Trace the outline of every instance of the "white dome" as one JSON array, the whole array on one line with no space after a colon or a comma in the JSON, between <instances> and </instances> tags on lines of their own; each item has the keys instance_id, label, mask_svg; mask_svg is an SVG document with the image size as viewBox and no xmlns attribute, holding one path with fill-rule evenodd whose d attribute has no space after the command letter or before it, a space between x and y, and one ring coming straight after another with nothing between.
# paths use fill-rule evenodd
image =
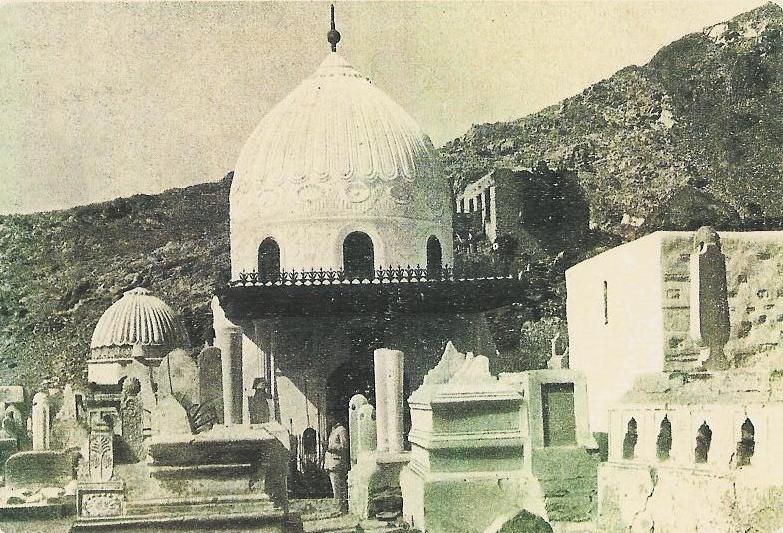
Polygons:
<instances>
[{"instance_id":1,"label":"white dome","mask_svg":"<svg viewBox=\"0 0 783 533\"><path fill-rule=\"evenodd\" d=\"M339 267L339 241L350 231L363 231L371 236L378 253L377 264L415 264L425 259L422 250L428 236L435 235L448 251L444 260L451 261L451 200L450 189L431 141L403 109L335 53L330 53L313 75L305 80L264 117L243 148L236 166L231 191L232 271L255 270L257 247L264 238L272 237L279 243L283 268ZM393 232L405 231L410 249L403 249L382 234L392 221L397 221ZM292 225L299 229L299 236L292 234ZM320 233L312 233L315 226L321 227Z\"/></svg>"},{"instance_id":2,"label":"white dome","mask_svg":"<svg viewBox=\"0 0 783 533\"><path fill-rule=\"evenodd\" d=\"M174 311L160 299L150 294L149 290L142 288L135 288L124 293L123 297L108 308L100 318L94 330L90 347L93 359L128 357L134 345L141 345L148 349L148 353L154 357L161 357L173 349L188 345L188 336L182 324Z\"/></svg>"}]
</instances>

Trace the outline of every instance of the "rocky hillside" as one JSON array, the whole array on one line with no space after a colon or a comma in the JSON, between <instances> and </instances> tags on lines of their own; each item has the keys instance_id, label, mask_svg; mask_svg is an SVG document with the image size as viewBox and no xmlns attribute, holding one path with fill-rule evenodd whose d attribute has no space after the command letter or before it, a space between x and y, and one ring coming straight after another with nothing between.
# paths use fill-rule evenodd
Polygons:
<instances>
[{"instance_id":1,"label":"rocky hillside","mask_svg":"<svg viewBox=\"0 0 783 533\"><path fill-rule=\"evenodd\" d=\"M746 225L778 225L783 215L783 188L779 187L783 169L783 27L783 9L770 3L733 19L685 37L660 50L647 65L628 67L557 105L512 122L477 125L442 149L444 160L457 189L494 167L532 167L544 160L551 167L577 170L579 181L588 196L594 226L610 233L631 237L624 225L640 226L664 202L687 185L717 199L721 214L725 203L738 213Z\"/></svg>"},{"instance_id":2,"label":"rocky hillside","mask_svg":"<svg viewBox=\"0 0 783 533\"><path fill-rule=\"evenodd\" d=\"M545 167L573 171L588 200L594 231L559 254L564 243L541 242L545 255L533 259L508 246L458 258L465 263L487 260L526 270L530 283L525 302L494 317L493 326L499 346L522 353L530 367L543 364L553 335L564 332L564 305L563 269L579 257L647 231L693 227L709 221L725 228L778 227L783 217L783 188L779 183L783 161L783 10L771 4L678 41L661 50L647 66L627 68L558 105L512 122L476 126L441 150L456 188L496 167ZM208 303L216 288L227 280L229 265L228 201L229 175L224 180L151 196L143 195L52 213L0 216L0 384L23 384L31 387L82 379L92 330L103 311L127 289L145 285L183 314L194 345L199 345L210 322ZM531 232L531 239L546 240L548 235Z\"/></svg>"},{"instance_id":3,"label":"rocky hillside","mask_svg":"<svg viewBox=\"0 0 783 533\"><path fill-rule=\"evenodd\" d=\"M230 180L228 175L223 181L170 191L154 196L142 195L58 212L0 217L0 383L38 386L43 383L79 380L84 375L84 361L94 327L103 311L125 291L136 286L146 286L182 313L194 344L200 344L211 316L208 305L218 283L228 279L229 262L228 199Z\"/></svg>"}]
</instances>

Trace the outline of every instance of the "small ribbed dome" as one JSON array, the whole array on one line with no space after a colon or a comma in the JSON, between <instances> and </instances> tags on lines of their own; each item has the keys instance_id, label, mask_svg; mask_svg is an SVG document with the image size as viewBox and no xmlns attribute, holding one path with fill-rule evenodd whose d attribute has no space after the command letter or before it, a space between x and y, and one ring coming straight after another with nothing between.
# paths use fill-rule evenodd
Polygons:
<instances>
[{"instance_id":1,"label":"small ribbed dome","mask_svg":"<svg viewBox=\"0 0 783 533\"><path fill-rule=\"evenodd\" d=\"M236 166L231 192L232 208L247 196L263 218L271 219L349 215L369 212L437 220L450 211L449 188L432 143L417 124L404 110L336 53L330 53L313 75L306 79L264 117L243 148Z\"/></svg>"},{"instance_id":2,"label":"small ribbed dome","mask_svg":"<svg viewBox=\"0 0 783 533\"><path fill-rule=\"evenodd\" d=\"M143 288L135 288L124 293L123 297L108 308L100 318L93 333L90 348L94 355L119 356L119 353L107 353L107 349L126 348L128 353L137 344L154 349L155 356L160 353L164 354L175 348L186 346L188 342L187 334L175 312L159 298L152 296L148 290Z\"/></svg>"}]
</instances>

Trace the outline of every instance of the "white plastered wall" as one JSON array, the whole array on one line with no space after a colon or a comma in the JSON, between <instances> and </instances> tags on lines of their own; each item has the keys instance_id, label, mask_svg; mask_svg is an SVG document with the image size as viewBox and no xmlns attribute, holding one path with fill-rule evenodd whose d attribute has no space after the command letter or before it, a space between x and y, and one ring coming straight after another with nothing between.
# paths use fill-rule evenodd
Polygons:
<instances>
[{"instance_id":1,"label":"white plastered wall","mask_svg":"<svg viewBox=\"0 0 783 533\"><path fill-rule=\"evenodd\" d=\"M641 374L662 371L664 362L661 281L661 233L656 233L610 250L570 268L566 273L567 291L567 314L569 334L569 367L583 371L587 379L590 426L593 432L608 432L608 411L632 385L635 377ZM604 282L607 283L607 321L604 312Z\"/></svg>"}]
</instances>

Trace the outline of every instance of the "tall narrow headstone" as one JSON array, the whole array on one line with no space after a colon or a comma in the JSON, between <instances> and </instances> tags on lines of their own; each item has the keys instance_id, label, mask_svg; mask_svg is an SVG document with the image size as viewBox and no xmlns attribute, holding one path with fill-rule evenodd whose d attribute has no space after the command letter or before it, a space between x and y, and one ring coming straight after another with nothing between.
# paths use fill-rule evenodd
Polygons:
<instances>
[{"instance_id":1,"label":"tall narrow headstone","mask_svg":"<svg viewBox=\"0 0 783 533\"><path fill-rule=\"evenodd\" d=\"M33 450L45 450L49 449L50 443L50 414L49 397L46 392L39 392L33 397L32 408L32 438Z\"/></svg>"},{"instance_id":2,"label":"tall narrow headstone","mask_svg":"<svg viewBox=\"0 0 783 533\"><path fill-rule=\"evenodd\" d=\"M126 447L129 456L127 459L132 462L141 461L146 455L146 451L144 445L144 409L141 394L141 385L138 379L134 378L126 378L123 384L120 409L120 416L122 431L122 438Z\"/></svg>"},{"instance_id":3,"label":"tall narrow headstone","mask_svg":"<svg viewBox=\"0 0 783 533\"><path fill-rule=\"evenodd\" d=\"M361 394L356 394L349 400L349 411L348 415L349 425L350 459L352 464L356 463L358 455L357 447L359 440L358 434L359 426L358 427L359 410L362 406L368 404L367 398Z\"/></svg>"},{"instance_id":4,"label":"tall narrow headstone","mask_svg":"<svg viewBox=\"0 0 783 533\"><path fill-rule=\"evenodd\" d=\"M691 308L691 336L702 348L703 354L702 359L706 367L713 369L724 369L728 367L724 352L724 348L729 339L730 333L729 308L727 295L726 258L722 252L720 238L717 232L709 227L702 227L694 234L693 251L690 258Z\"/></svg>"},{"instance_id":5,"label":"tall narrow headstone","mask_svg":"<svg viewBox=\"0 0 783 533\"><path fill-rule=\"evenodd\" d=\"M113 474L113 431L110 424L102 419L98 419L91 429L89 440L88 454L89 476L90 481L97 482L110 480Z\"/></svg>"},{"instance_id":6,"label":"tall narrow headstone","mask_svg":"<svg viewBox=\"0 0 783 533\"><path fill-rule=\"evenodd\" d=\"M403 450L403 379L404 353L398 350L378 349L374 353L374 364L376 395L376 414L378 451L399 452Z\"/></svg>"},{"instance_id":7,"label":"tall narrow headstone","mask_svg":"<svg viewBox=\"0 0 783 533\"><path fill-rule=\"evenodd\" d=\"M218 423L223 423L223 387L221 355L220 349L213 347L208 347L201 351L198 357L199 393L199 402L203 405L208 405L212 407L216 413L218 418Z\"/></svg>"}]
</instances>

